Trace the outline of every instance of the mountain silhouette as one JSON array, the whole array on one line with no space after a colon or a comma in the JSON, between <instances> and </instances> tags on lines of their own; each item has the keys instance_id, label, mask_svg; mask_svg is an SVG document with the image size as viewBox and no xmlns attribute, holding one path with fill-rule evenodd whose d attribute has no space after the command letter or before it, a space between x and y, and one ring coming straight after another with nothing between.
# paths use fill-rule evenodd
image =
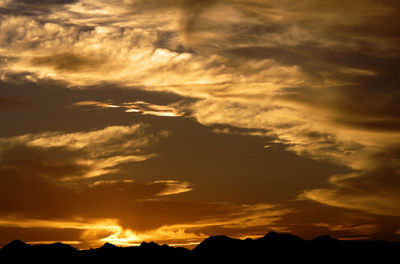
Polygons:
<instances>
[{"instance_id":1,"label":"mountain silhouette","mask_svg":"<svg viewBox=\"0 0 400 264\"><path fill-rule=\"evenodd\" d=\"M296 236L286 233L280 233L272 231L271 231L263 237L258 239L259 240L263 241L280 242L286 242L284 243L291 242L295 242L306 241Z\"/></svg>"},{"instance_id":2,"label":"mountain silhouette","mask_svg":"<svg viewBox=\"0 0 400 264\"><path fill-rule=\"evenodd\" d=\"M3 247L0 252L23 252L30 249L31 247L31 246L25 243L20 240L13 240L13 241Z\"/></svg>"},{"instance_id":3,"label":"mountain silhouette","mask_svg":"<svg viewBox=\"0 0 400 264\"><path fill-rule=\"evenodd\" d=\"M122 247L107 243L97 249L80 250L68 245L60 243L41 245L30 245L18 240L14 240L0 249L0 263L35 262L53 262L94 263L108 261L113 263L122 261L130 263L160 263L164 262L187 263L228 263L232 262L257 263L281 263L305 261L309 263L331 263L368 262L387 263L391 260L397 259L400 252L400 243L383 241L345 241L336 239L326 235L315 238L309 241L287 233L271 232L259 239L236 239L225 236L211 236L203 241L192 250L180 247L172 247L151 242L143 242L140 246L130 247Z\"/></svg>"}]
</instances>

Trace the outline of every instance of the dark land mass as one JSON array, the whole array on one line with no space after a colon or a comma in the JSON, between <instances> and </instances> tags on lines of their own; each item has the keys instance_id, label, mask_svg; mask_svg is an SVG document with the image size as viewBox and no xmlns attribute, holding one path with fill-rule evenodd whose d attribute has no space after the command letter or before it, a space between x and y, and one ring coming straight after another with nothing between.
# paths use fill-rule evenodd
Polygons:
<instances>
[{"instance_id":1,"label":"dark land mass","mask_svg":"<svg viewBox=\"0 0 400 264\"><path fill-rule=\"evenodd\" d=\"M122 262L127 263L224 263L296 263L300 261L307 263L360 263L365 261L369 263L400 263L400 243L383 241L348 241L338 240L328 236L318 237L310 241L285 233L270 232L262 238L241 240L222 236L212 236L206 239L192 250L180 247L171 247L167 245L159 245L153 242L148 243L144 242L138 247L120 247L107 243L99 248L87 250L79 250L71 246L60 243L41 245L29 245L16 239L3 247L0 251L0 263L95 263L107 261L114 263Z\"/></svg>"}]
</instances>

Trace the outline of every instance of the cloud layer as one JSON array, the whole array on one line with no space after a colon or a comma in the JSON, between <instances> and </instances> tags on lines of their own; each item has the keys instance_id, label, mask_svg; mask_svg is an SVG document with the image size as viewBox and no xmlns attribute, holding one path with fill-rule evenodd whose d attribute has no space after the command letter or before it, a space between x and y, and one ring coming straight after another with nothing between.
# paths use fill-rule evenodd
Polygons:
<instances>
[{"instance_id":1,"label":"cloud layer","mask_svg":"<svg viewBox=\"0 0 400 264\"><path fill-rule=\"evenodd\" d=\"M229 133L234 126L247 135L256 132L271 144L278 143L300 156L323 161L346 167L349 172L333 175L325 187L301 191L298 200L306 199L330 206L361 211L377 215L400 216L399 190L400 95L399 91L400 39L399 3L391 0L376 1L308 0L304 1L216 0L197 1L135 0L113 1L94 0L84 1L22 1L2 0L0 12L0 78L4 83L57 81L72 89L87 89L100 84L109 84L129 89L175 93L189 99L174 105L161 105L127 99L123 104L100 101L77 101L76 107L120 108L127 112L138 112L144 115L171 116L190 116L202 125L223 127L213 131ZM186 192L192 189L191 183L172 180L142 182L97 178L119 172L117 167L125 163L149 160L155 153L144 151L150 144L167 135L164 131L156 135L144 133L142 125L114 126L82 133L45 132L38 134L28 134L0 139L1 170L11 185L20 186L19 176L35 185L50 184L54 196L58 197L54 188L74 188L75 182L86 180L87 187L78 195L89 198L91 192L102 193L120 189L140 194L131 199L125 191L118 192L117 200L147 199ZM207 203L199 205L198 219L206 216L227 223L241 220L259 213L254 205L246 215L246 205L230 205L228 215L238 213L233 219L225 219L218 214L224 209ZM0 108L20 105L17 99L1 96ZM169 216L162 217L170 225L178 225L192 221L177 213L178 221L169 221ZM22 206L7 200L1 208ZM159 202L146 204L159 210ZM331 224L319 227L344 229ZM153 230L161 228L158 222L152 226ZM121 232L112 239L125 238ZM179 210L185 211L186 205L179 204ZM140 203L134 203L136 210L141 210ZM214 213L202 211L204 205ZM105 214L89 217L107 218ZM132 220L137 228L142 222ZM106 207L105 213L115 212Z\"/></svg>"}]
</instances>

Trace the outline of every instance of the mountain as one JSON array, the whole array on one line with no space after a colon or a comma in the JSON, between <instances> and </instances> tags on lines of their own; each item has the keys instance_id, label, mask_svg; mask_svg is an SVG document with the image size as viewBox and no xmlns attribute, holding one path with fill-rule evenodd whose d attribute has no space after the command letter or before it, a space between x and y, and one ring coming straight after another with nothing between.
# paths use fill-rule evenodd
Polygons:
<instances>
[{"instance_id":1,"label":"mountain","mask_svg":"<svg viewBox=\"0 0 400 264\"><path fill-rule=\"evenodd\" d=\"M203 241L198 246L193 249L193 252L195 252L199 254L203 254L205 253L218 251L221 252L235 249L242 246L243 241L238 239L234 239L226 236L211 236Z\"/></svg>"},{"instance_id":2,"label":"mountain","mask_svg":"<svg viewBox=\"0 0 400 264\"><path fill-rule=\"evenodd\" d=\"M279 242L285 242L283 243L294 242L306 241L296 236L286 233L280 233L272 231L271 231L263 237L258 239L258 240L263 241Z\"/></svg>"},{"instance_id":3,"label":"mountain","mask_svg":"<svg viewBox=\"0 0 400 264\"><path fill-rule=\"evenodd\" d=\"M389 263L391 259L397 259L400 251L400 243L383 241L343 241L327 236L321 236L309 241L287 233L271 232L258 239L247 239L243 240L231 238L226 236L212 236L204 240L192 250L184 248L158 244L153 242L144 242L138 247L121 247L106 243L101 248L86 250L78 250L71 246L60 243L44 245L29 245L19 240L15 240L3 247L0 251L0 263L10 263L23 261L28 262L48 262L54 263L58 262L91 263L109 261L113 262L150 263L174 262L179 263L223 263L238 262L251 263L255 262L272 263L287 263L303 261L310 263L335 263L366 262Z\"/></svg>"},{"instance_id":4,"label":"mountain","mask_svg":"<svg viewBox=\"0 0 400 264\"><path fill-rule=\"evenodd\" d=\"M13 240L13 241L3 247L0 252L20 252L25 251L31 248L31 246L19 240Z\"/></svg>"}]
</instances>

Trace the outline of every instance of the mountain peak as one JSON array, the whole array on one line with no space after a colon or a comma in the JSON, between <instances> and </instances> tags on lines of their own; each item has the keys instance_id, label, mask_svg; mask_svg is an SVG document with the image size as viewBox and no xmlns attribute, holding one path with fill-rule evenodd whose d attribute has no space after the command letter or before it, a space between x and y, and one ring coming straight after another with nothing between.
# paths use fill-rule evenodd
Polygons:
<instances>
[{"instance_id":1,"label":"mountain peak","mask_svg":"<svg viewBox=\"0 0 400 264\"><path fill-rule=\"evenodd\" d=\"M81 261L90 259L99 260L103 258L115 260L122 263L135 258L136 262L151 263L157 263L173 261L179 263L206 262L210 260L217 260L222 263L238 261L249 262L257 262L261 259L267 258L270 263L287 262L296 262L306 260L313 263L329 256L329 262L339 262L343 259L348 257L355 262L366 262L371 259L384 258L383 264L390 261L384 261L396 258L400 249L400 243L380 241L341 241L326 235L317 237L310 241L285 233L271 232L263 237L255 240L249 239L244 240L231 238L226 236L210 236L192 250L170 247L166 245L159 245L153 242L143 242L140 247L120 247L106 242L101 248L93 250L78 250L70 246L60 243L32 246L19 240L12 241L0 250L0 263L11 263L17 258L18 262L48 259L77 260Z\"/></svg>"},{"instance_id":2,"label":"mountain peak","mask_svg":"<svg viewBox=\"0 0 400 264\"><path fill-rule=\"evenodd\" d=\"M108 242L107 242L100 248L103 249L113 249L117 247L117 246L114 245Z\"/></svg>"},{"instance_id":3,"label":"mountain peak","mask_svg":"<svg viewBox=\"0 0 400 264\"><path fill-rule=\"evenodd\" d=\"M156 248L160 247L160 245L152 241L148 243L144 241L143 241L140 246L142 248Z\"/></svg>"},{"instance_id":4,"label":"mountain peak","mask_svg":"<svg viewBox=\"0 0 400 264\"><path fill-rule=\"evenodd\" d=\"M140 244L140 248L148 250L160 250L158 249L168 250L172 248L172 247L168 246L170 245L165 244L161 245L152 241L148 243L144 241Z\"/></svg>"},{"instance_id":5,"label":"mountain peak","mask_svg":"<svg viewBox=\"0 0 400 264\"><path fill-rule=\"evenodd\" d=\"M4 246L3 246L2 250L18 250L30 248L31 246L27 244L20 240L14 240L12 241Z\"/></svg>"},{"instance_id":6,"label":"mountain peak","mask_svg":"<svg viewBox=\"0 0 400 264\"><path fill-rule=\"evenodd\" d=\"M289 234L290 233L280 233L273 231L271 231L263 237L258 240L271 241L275 241L273 242L280 241L284 242L289 241L301 241L302 239L297 236Z\"/></svg>"},{"instance_id":7,"label":"mountain peak","mask_svg":"<svg viewBox=\"0 0 400 264\"><path fill-rule=\"evenodd\" d=\"M240 240L235 239L228 237L224 235L219 235L215 236L211 236L202 241L194 250L197 251L210 250L221 250L235 246L238 241L240 242Z\"/></svg>"},{"instance_id":8,"label":"mountain peak","mask_svg":"<svg viewBox=\"0 0 400 264\"><path fill-rule=\"evenodd\" d=\"M229 237L224 235L217 235L215 236L211 236L205 239L205 240L212 241L221 241L225 240L229 240L233 239Z\"/></svg>"}]
</instances>

